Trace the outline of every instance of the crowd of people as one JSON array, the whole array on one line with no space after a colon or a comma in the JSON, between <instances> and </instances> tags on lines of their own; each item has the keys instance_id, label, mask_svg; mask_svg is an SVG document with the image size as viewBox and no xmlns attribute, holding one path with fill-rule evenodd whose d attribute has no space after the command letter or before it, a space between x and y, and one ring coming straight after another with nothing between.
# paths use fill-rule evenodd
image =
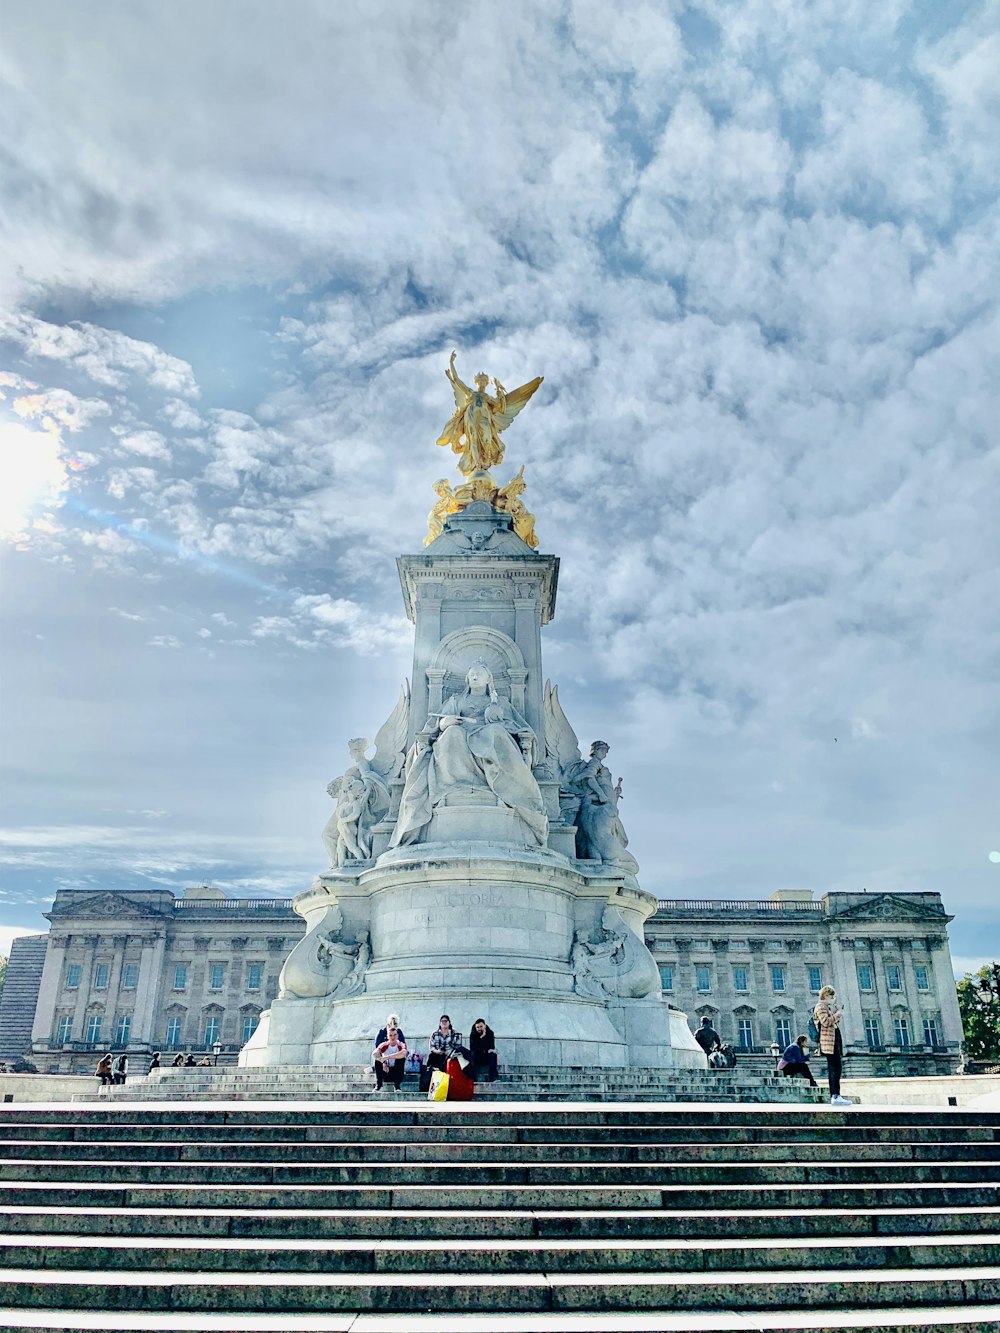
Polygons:
<instances>
[{"instance_id":1,"label":"crowd of people","mask_svg":"<svg viewBox=\"0 0 1000 1333\"><path fill-rule=\"evenodd\" d=\"M390 1014L375 1038L372 1056L376 1092L388 1086L399 1092L407 1067L418 1070L421 1091L427 1091L434 1071L449 1073L449 1077L468 1078L471 1082L494 1081L498 1076L498 1060L495 1035L484 1018L476 1019L470 1031L468 1045L464 1043L462 1034L453 1027L449 1015L443 1014L436 1029L428 1038L426 1055L410 1051L398 1015Z\"/></svg>"}]
</instances>

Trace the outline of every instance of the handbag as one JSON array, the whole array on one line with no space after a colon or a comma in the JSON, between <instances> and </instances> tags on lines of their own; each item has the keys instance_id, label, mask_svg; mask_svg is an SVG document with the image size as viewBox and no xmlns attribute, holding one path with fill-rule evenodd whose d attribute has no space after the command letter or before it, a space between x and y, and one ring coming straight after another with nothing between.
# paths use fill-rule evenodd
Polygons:
<instances>
[{"instance_id":1,"label":"handbag","mask_svg":"<svg viewBox=\"0 0 1000 1333\"><path fill-rule=\"evenodd\" d=\"M807 1033L811 1043L816 1044L820 1038L820 1031L815 1021L815 1017L810 1015L807 1028Z\"/></svg>"},{"instance_id":2,"label":"handbag","mask_svg":"<svg viewBox=\"0 0 1000 1333\"><path fill-rule=\"evenodd\" d=\"M434 1070L431 1075L428 1099L432 1101L446 1101L450 1082L449 1075L438 1070Z\"/></svg>"},{"instance_id":3,"label":"handbag","mask_svg":"<svg viewBox=\"0 0 1000 1333\"><path fill-rule=\"evenodd\" d=\"M431 1083L432 1073L437 1072L422 1063L419 1069L418 1084L419 1092L425 1094L429 1091Z\"/></svg>"}]
</instances>

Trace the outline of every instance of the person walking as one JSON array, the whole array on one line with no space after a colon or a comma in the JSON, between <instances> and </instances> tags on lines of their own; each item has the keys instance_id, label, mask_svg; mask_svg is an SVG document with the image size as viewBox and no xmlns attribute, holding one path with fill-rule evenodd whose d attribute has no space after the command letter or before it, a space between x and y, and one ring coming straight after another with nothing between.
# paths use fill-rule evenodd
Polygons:
<instances>
[{"instance_id":1,"label":"person walking","mask_svg":"<svg viewBox=\"0 0 1000 1333\"><path fill-rule=\"evenodd\" d=\"M811 1086L818 1087L809 1066L806 1051L808 1039L805 1035L801 1035L787 1047L778 1062L778 1068L785 1077L802 1077L807 1079Z\"/></svg>"},{"instance_id":2,"label":"person walking","mask_svg":"<svg viewBox=\"0 0 1000 1333\"><path fill-rule=\"evenodd\" d=\"M843 1011L837 1003L834 987L827 985L821 989L819 999L814 1011L814 1022L820 1033L820 1052L827 1060L827 1071L831 1106L853 1106L852 1100L841 1095L841 1081L843 1062L843 1042L840 1027Z\"/></svg>"}]
</instances>

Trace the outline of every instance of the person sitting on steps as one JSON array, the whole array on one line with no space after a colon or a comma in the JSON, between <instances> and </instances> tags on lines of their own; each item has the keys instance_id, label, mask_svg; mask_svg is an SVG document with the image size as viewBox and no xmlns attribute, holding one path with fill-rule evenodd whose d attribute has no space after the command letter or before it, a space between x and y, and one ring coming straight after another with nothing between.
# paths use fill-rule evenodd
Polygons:
<instances>
[{"instance_id":1,"label":"person sitting on steps","mask_svg":"<svg viewBox=\"0 0 1000 1333\"><path fill-rule=\"evenodd\" d=\"M785 1077L802 1077L807 1079L810 1085L814 1087L818 1086L809 1067L806 1051L809 1039L804 1035L800 1035L795 1042L790 1044L782 1055L778 1063L778 1069L782 1071Z\"/></svg>"},{"instance_id":2,"label":"person sitting on steps","mask_svg":"<svg viewBox=\"0 0 1000 1333\"><path fill-rule=\"evenodd\" d=\"M381 1090L385 1082L394 1088L394 1092L399 1092L405 1070L407 1047L397 1026L389 1025L386 1031L386 1038L375 1046L373 1053L373 1064L376 1080L376 1092Z\"/></svg>"},{"instance_id":3,"label":"person sitting on steps","mask_svg":"<svg viewBox=\"0 0 1000 1333\"><path fill-rule=\"evenodd\" d=\"M721 1039L718 1033L712 1026L710 1017L707 1015L702 1018L701 1026L694 1033L695 1039L702 1048L706 1055L710 1055L712 1051L722 1046Z\"/></svg>"},{"instance_id":4,"label":"person sitting on steps","mask_svg":"<svg viewBox=\"0 0 1000 1333\"><path fill-rule=\"evenodd\" d=\"M495 1035L484 1019L479 1017L474 1023L470 1033L470 1046L472 1061L472 1076L476 1083L485 1079L492 1082L498 1078L498 1058L495 1046Z\"/></svg>"}]
</instances>

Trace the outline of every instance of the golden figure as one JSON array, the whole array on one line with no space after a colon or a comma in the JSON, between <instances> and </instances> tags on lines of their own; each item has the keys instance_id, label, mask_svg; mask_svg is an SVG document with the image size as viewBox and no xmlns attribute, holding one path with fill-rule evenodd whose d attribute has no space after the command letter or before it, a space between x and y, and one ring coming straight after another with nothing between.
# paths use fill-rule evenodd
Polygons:
<instances>
[{"instance_id":1,"label":"golden figure","mask_svg":"<svg viewBox=\"0 0 1000 1333\"><path fill-rule=\"evenodd\" d=\"M428 534L424 541L424 546L428 545L442 533L445 520L449 515L460 511L463 505L446 479L441 479L434 483L434 489L439 497L428 516Z\"/></svg>"},{"instance_id":2,"label":"golden figure","mask_svg":"<svg viewBox=\"0 0 1000 1333\"><path fill-rule=\"evenodd\" d=\"M457 408L437 442L441 446L450 445L454 453L459 455L459 469L467 475L496 466L503 460L504 446L499 433L508 427L542 382L541 376L508 393L497 379L493 379L496 397L487 394L488 376L482 371L474 377L474 389L461 382L455 370L456 354L453 350L446 375L453 388Z\"/></svg>"},{"instance_id":3,"label":"golden figure","mask_svg":"<svg viewBox=\"0 0 1000 1333\"><path fill-rule=\"evenodd\" d=\"M534 527L534 517L527 509L520 497L526 489L524 478L524 464L511 481L497 491L493 504L495 509L512 515L515 534L532 548L537 548L539 544Z\"/></svg>"}]
</instances>

